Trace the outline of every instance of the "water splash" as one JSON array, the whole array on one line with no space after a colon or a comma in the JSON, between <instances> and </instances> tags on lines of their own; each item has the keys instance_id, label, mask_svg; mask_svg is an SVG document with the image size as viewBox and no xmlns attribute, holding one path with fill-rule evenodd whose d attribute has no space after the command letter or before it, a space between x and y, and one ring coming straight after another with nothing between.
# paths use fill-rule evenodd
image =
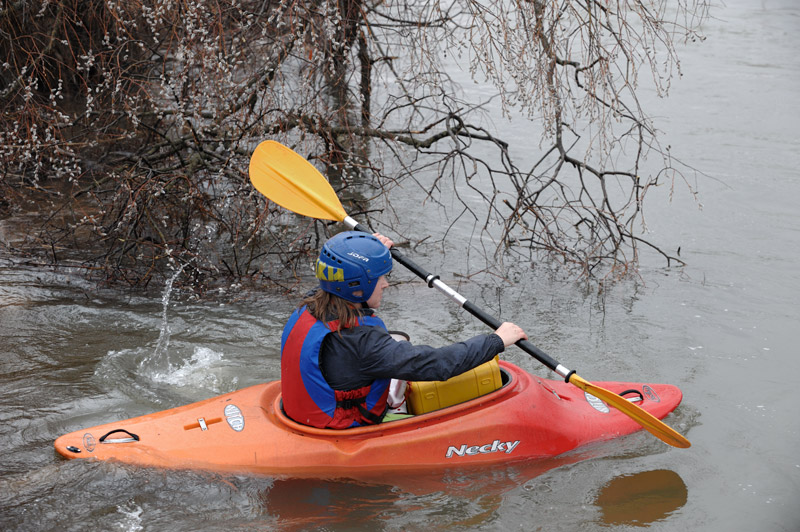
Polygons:
<instances>
[{"instance_id":1,"label":"water splash","mask_svg":"<svg viewBox=\"0 0 800 532\"><path fill-rule=\"evenodd\" d=\"M118 505L117 510L121 518L120 522L116 523L118 530L128 532L137 532L144 530L142 514L143 516L143 509L135 501L131 500L124 505Z\"/></svg>"},{"instance_id":2,"label":"water splash","mask_svg":"<svg viewBox=\"0 0 800 532\"><path fill-rule=\"evenodd\" d=\"M180 355L173 361L173 355L179 355L180 350L176 353L172 353L170 349L171 332L168 315L168 311L174 283L184 268L182 264L167 281L162 296L162 311L159 337L152 353L141 361L139 365L139 374L146 377L153 383L196 389L205 389L217 393L221 393L222 389L230 385L235 387L238 381L238 377L233 377L231 382L222 383L217 375L209 370L222 365L223 354L207 347L201 347L195 346L190 360Z\"/></svg>"},{"instance_id":3,"label":"water splash","mask_svg":"<svg viewBox=\"0 0 800 532\"><path fill-rule=\"evenodd\" d=\"M224 360L223 353L206 346L198 346L171 335L175 326L175 316L170 321L169 308L174 284L184 268L180 267L172 273L165 283L161 299L162 304L159 328L159 335L154 347L149 341L133 348L109 351L95 370L95 375L104 382L106 386L123 395L156 404L180 404L206 397L209 393L218 394L237 389L239 380L235 366Z\"/></svg>"},{"instance_id":4,"label":"water splash","mask_svg":"<svg viewBox=\"0 0 800 532\"><path fill-rule=\"evenodd\" d=\"M183 270L186 265L181 265L167 281L162 296L162 317L159 336L156 346L152 354L144 358L140 363L140 369L161 369L168 373L172 371L173 367L170 358L169 350L170 336L171 332L169 327L168 314L168 309L174 283Z\"/></svg>"},{"instance_id":5,"label":"water splash","mask_svg":"<svg viewBox=\"0 0 800 532\"><path fill-rule=\"evenodd\" d=\"M195 347L191 359L185 360L183 364L172 368L167 373L153 373L149 376L155 382L176 386L207 389L217 393L222 393L224 387L218 375L208 371L211 367L220 366L223 360L223 354L207 347ZM238 378L234 376L229 384L235 387L238 382Z\"/></svg>"}]
</instances>

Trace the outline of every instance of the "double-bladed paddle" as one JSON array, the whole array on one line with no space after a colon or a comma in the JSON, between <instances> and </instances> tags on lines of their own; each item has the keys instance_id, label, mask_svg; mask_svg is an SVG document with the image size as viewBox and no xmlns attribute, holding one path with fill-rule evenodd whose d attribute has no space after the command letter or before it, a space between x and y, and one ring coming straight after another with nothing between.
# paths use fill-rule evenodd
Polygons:
<instances>
[{"instance_id":1,"label":"double-bladed paddle","mask_svg":"<svg viewBox=\"0 0 800 532\"><path fill-rule=\"evenodd\" d=\"M351 229L371 233L368 229L357 222L347 214L333 189L321 173L307 160L289 148L277 142L268 140L261 143L255 150L250 160L249 173L253 186L271 201L295 213L314 218L342 222ZM685 437L639 406L612 392L587 381L562 365L528 341L520 340L515 344L570 383L613 406L630 417L648 431L666 443L675 447L688 448L691 444ZM439 289L471 314L494 329L500 327L501 321L488 314L442 281L439 277L428 272L404 256L400 251L393 247L391 253L393 258L427 283L429 287Z\"/></svg>"}]
</instances>

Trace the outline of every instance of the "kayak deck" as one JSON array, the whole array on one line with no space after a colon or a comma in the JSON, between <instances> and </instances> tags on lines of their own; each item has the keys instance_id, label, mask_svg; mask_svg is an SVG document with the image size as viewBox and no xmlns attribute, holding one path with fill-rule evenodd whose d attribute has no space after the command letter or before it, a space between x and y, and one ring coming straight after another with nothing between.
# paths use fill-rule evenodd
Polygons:
<instances>
[{"instance_id":1,"label":"kayak deck","mask_svg":"<svg viewBox=\"0 0 800 532\"><path fill-rule=\"evenodd\" d=\"M72 432L55 440L55 451L67 458L89 458L155 467L305 477L357 476L362 473L458 468L556 456L588 443L612 439L641 429L635 421L570 384L536 377L507 362L500 361L505 386L489 394L452 407L380 425L340 430L311 428L292 421L281 411L280 381L261 384L177 408ZM639 401L640 406L661 420L679 405L682 395L677 387L665 384L598 382L600 386Z\"/></svg>"}]
</instances>

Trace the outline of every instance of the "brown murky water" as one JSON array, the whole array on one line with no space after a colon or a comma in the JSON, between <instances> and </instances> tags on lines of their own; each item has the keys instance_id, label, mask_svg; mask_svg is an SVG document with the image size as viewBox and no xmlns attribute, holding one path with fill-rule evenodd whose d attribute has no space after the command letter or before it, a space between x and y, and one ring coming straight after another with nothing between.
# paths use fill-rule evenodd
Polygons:
<instances>
[{"instance_id":1,"label":"brown murky water","mask_svg":"<svg viewBox=\"0 0 800 532\"><path fill-rule=\"evenodd\" d=\"M77 278L21 268L0 259L0 446L0 527L4 530L459 530L786 530L800 530L800 431L797 342L800 292L800 226L797 205L800 195L800 105L797 98L800 81L800 7L788 0L756 2L736 0L716 10L707 27L707 42L682 51L684 78L674 84L671 98L657 103L658 124L682 158L708 175L697 179L703 210L680 188L670 204L666 192L652 204L648 221L660 242L678 244L690 266L680 272L645 263L641 277L614 286L600 296L571 283L553 281L541 269L521 272L511 287L480 278L458 290L485 307L525 326L535 343L590 380L649 380L675 383L684 391L684 404L666 420L692 440L691 450L670 449L643 432L562 459L478 472L447 474L434 492L416 493L400 489L398 479L386 478L384 484L236 477L142 469L116 464L61 460L51 448L56 436L78 428L167 408L279 377L279 330L294 301L262 299L231 305L192 302L174 293L170 299L96 292ZM409 331L415 340L438 345L485 329L438 294L418 283L390 291L382 314L393 328ZM415 259L446 276L461 270L459 254L421 249ZM507 359L545 377L548 373L521 351L509 351Z\"/></svg>"}]
</instances>

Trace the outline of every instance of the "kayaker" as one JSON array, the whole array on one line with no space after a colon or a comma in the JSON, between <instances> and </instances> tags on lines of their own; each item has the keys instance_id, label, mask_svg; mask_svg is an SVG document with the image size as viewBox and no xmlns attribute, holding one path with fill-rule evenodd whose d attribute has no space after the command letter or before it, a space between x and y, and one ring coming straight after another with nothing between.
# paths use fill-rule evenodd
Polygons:
<instances>
[{"instance_id":1,"label":"kayaker","mask_svg":"<svg viewBox=\"0 0 800 532\"><path fill-rule=\"evenodd\" d=\"M320 287L306 296L285 325L281 345L281 375L283 407L287 415L297 422L316 427L337 429L380 423L386 412L390 380L428 381L445 380L485 363L510 345L528 337L519 326L509 322L503 323L494 333L479 335L464 341L439 348L395 340L389 333L383 321L375 315L374 309L379 308L384 290L389 286L386 276L392 269L391 240L383 235L349 231L335 235L324 244L316 264L316 275Z\"/></svg>"}]
</instances>

